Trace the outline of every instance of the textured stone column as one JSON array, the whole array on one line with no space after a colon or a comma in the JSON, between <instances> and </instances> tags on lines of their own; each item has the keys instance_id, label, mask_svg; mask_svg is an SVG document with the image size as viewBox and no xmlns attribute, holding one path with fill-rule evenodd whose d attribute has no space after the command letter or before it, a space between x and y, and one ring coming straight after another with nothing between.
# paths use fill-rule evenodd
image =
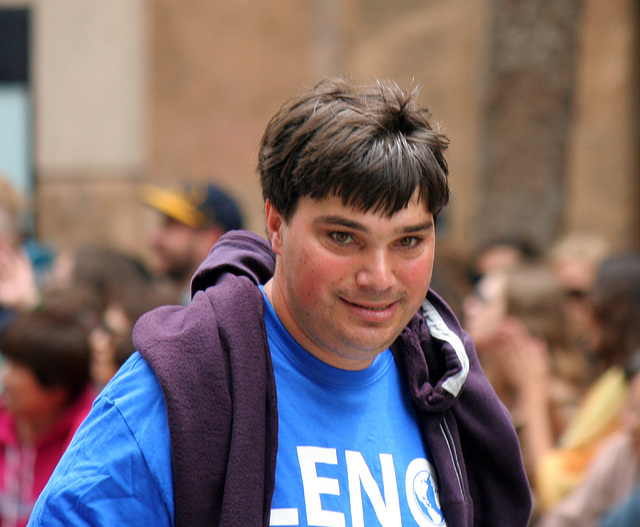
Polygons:
<instances>
[{"instance_id":1,"label":"textured stone column","mask_svg":"<svg viewBox=\"0 0 640 527\"><path fill-rule=\"evenodd\" d=\"M552 240L561 228L565 204L567 149L572 105L579 6L579 0L558 0L551 2L514 2L510 0L491 0L490 5L492 20L488 88L480 152L481 173L478 190L480 194L474 239L481 241L506 233L522 233L542 245Z\"/></svg>"},{"instance_id":2,"label":"textured stone column","mask_svg":"<svg viewBox=\"0 0 640 527\"><path fill-rule=\"evenodd\" d=\"M574 113L572 141L569 152L568 177L569 198L566 212L567 228L571 230L590 230L604 235L617 248L639 247L640 241L640 188L639 143L640 108L639 101L640 59L638 34L640 30L639 3L634 0L583 0L580 46L577 75L578 80Z\"/></svg>"},{"instance_id":3,"label":"textured stone column","mask_svg":"<svg viewBox=\"0 0 640 527\"><path fill-rule=\"evenodd\" d=\"M135 199L135 188L144 169L145 158L146 36L145 32L146 8L144 0L115 0L107 2L87 2L83 0L58 0L34 3L33 83L35 100L35 145L37 228L40 237L55 245L73 245L85 243L103 243L140 247L139 227L141 210Z\"/></svg>"}]
</instances>

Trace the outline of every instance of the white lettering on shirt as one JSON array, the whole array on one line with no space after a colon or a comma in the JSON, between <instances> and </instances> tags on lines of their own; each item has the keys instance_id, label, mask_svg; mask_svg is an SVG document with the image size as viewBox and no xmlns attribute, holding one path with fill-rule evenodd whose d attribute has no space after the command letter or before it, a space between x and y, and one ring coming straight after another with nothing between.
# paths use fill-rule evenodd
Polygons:
<instances>
[{"instance_id":1,"label":"white lettering on shirt","mask_svg":"<svg viewBox=\"0 0 640 527\"><path fill-rule=\"evenodd\" d=\"M395 471L392 456L388 454L380 454L384 492L386 503L361 453L353 451L345 451L349 486L349 493L353 527L364 527L364 515L361 488L365 491L373 507L377 517L382 527L401 527L402 523Z\"/></svg>"},{"instance_id":2,"label":"white lettering on shirt","mask_svg":"<svg viewBox=\"0 0 640 527\"><path fill-rule=\"evenodd\" d=\"M270 521L269 525L274 527L297 526L299 525L299 519L298 510L294 508L275 508L271 510L270 517Z\"/></svg>"},{"instance_id":3,"label":"white lettering on shirt","mask_svg":"<svg viewBox=\"0 0 640 527\"><path fill-rule=\"evenodd\" d=\"M372 507L381 527L401 527L403 523L394 461L392 454L379 454L382 483L382 492L379 484L373 476L361 452L345 450L345 456L348 486L348 495L352 527L365 527L363 489ZM336 448L298 446L297 450L303 489L307 521L306 525L317 527L346 527L346 511L341 512L322 509L322 495L340 496L340 484L338 479L318 476L318 464L338 466L338 457ZM418 527L445 527L446 523L441 511L439 500L439 491L433 466L425 458L415 458L407 468L405 478L406 497L410 512ZM270 525L274 527L300 525L299 511L295 508L273 508L271 512Z\"/></svg>"},{"instance_id":4,"label":"white lettering on shirt","mask_svg":"<svg viewBox=\"0 0 640 527\"><path fill-rule=\"evenodd\" d=\"M336 448L307 447L299 446L297 449L303 483L303 488L305 500L308 525L318 527L345 527L345 518L343 513L323 510L321 503L321 494L340 495L339 480L318 476L316 466L319 463L338 465Z\"/></svg>"},{"instance_id":5,"label":"white lettering on shirt","mask_svg":"<svg viewBox=\"0 0 640 527\"><path fill-rule=\"evenodd\" d=\"M413 517L420 527L445 526L445 521L440 508L438 487L435 478L435 471L431 464L424 458L416 458L409 465L406 472L405 485L408 504Z\"/></svg>"}]
</instances>

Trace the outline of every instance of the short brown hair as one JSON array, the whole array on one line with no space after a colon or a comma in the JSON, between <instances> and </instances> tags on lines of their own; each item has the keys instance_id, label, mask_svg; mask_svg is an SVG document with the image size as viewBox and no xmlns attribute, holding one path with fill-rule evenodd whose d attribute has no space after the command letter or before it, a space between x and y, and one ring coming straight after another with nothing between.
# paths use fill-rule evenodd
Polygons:
<instances>
[{"instance_id":1,"label":"short brown hair","mask_svg":"<svg viewBox=\"0 0 640 527\"><path fill-rule=\"evenodd\" d=\"M449 200L448 169L444 153L450 141L432 125L430 112L417 104L418 88L407 93L391 82L359 86L340 79L323 81L310 91L285 103L268 125L262 139L258 165L264 197L288 222L302 196L321 199L331 195L341 198L344 204L366 211L372 210L391 215L405 207L417 191L435 217Z\"/></svg>"}]
</instances>

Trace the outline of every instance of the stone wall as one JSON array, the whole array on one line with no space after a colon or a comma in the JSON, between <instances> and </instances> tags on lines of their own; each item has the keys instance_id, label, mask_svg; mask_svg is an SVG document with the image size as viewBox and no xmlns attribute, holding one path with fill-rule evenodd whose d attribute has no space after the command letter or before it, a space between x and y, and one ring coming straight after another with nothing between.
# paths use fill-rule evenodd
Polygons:
<instances>
[{"instance_id":1,"label":"stone wall","mask_svg":"<svg viewBox=\"0 0 640 527\"><path fill-rule=\"evenodd\" d=\"M166 179L182 174L199 178L210 172L240 197L251 218L250 227L262 233L262 204L255 174L257 144L269 118L285 99L325 76L345 75L365 83L375 78L392 78L406 89L421 85L421 102L431 108L435 118L442 123L453 142L449 154L455 196L446 219L446 235L457 243L464 244L469 230L467 214L474 206L473 182L478 170L477 158L480 108L482 103L486 52L486 15L484 2L476 0L445 0L430 2L315 1L305 4L290 0L244 10L243 3L212 2L192 0L188 8L173 1L153 3L154 51L153 67L150 177Z\"/></svg>"},{"instance_id":2,"label":"stone wall","mask_svg":"<svg viewBox=\"0 0 640 527\"><path fill-rule=\"evenodd\" d=\"M143 0L116 0L108 2L87 2L82 0L31 1L33 23L32 90L34 104L35 172L36 189L35 202L37 235L54 246L100 243L133 248L140 241L141 212L135 200L135 189L145 170L148 108L146 102L148 57L147 6Z\"/></svg>"},{"instance_id":3,"label":"stone wall","mask_svg":"<svg viewBox=\"0 0 640 527\"><path fill-rule=\"evenodd\" d=\"M640 121L639 84L640 63L638 34L640 27L639 4L633 0L619 0L603 3L592 0L584 3L580 39L580 54L577 66L576 103L572 125L567 174L567 202L565 224L567 228L592 230L603 233L617 247L637 247L640 243L640 202L639 125Z\"/></svg>"}]
</instances>

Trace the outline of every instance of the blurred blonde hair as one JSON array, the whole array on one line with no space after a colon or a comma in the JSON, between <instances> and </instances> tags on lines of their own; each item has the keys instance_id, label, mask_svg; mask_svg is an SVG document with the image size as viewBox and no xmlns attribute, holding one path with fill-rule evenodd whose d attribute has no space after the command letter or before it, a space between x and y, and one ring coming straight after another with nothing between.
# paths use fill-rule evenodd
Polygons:
<instances>
[{"instance_id":1,"label":"blurred blonde hair","mask_svg":"<svg viewBox=\"0 0 640 527\"><path fill-rule=\"evenodd\" d=\"M611 254L611 248L609 243L604 237L592 232L579 231L569 233L557 241L551 248L549 252L549 259L552 264L570 259L582 260L597 266L606 258Z\"/></svg>"}]
</instances>

